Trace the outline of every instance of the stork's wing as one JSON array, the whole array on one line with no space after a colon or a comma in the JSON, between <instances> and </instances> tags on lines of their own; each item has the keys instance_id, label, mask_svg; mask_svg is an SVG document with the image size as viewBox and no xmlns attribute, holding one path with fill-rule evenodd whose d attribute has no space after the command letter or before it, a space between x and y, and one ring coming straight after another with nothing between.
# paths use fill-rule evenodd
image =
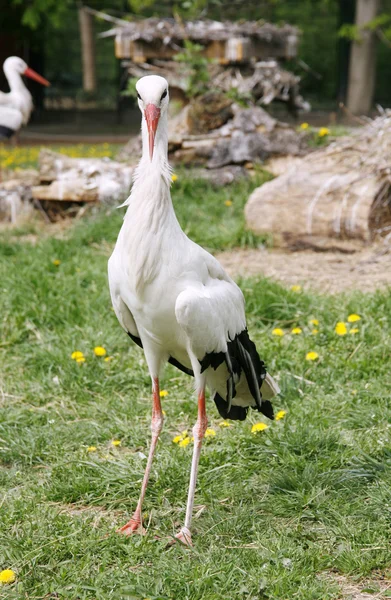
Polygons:
<instances>
[{"instance_id":1,"label":"stork's wing","mask_svg":"<svg viewBox=\"0 0 391 600\"><path fill-rule=\"evenodd\" d=\"M135 321L131 312L121 296L119 283L121 280L121 274L116 255L113 253L108 262L108 275L110 292L113 308L119 322L125 331L133 338L140 338L139 333Z\"/></svg>"},{"instance_id":2,"label":"stork's wing","mask_svg":"<svg viewBox=\"0 0 391 600\"><path fill-rule=\"evenodd\" d=\"M233 281L218 279L210 279L207 285L197 284L191 285L179 295L176 302L175 311L177 321L185 332L190 343L193 352L200 361L208 354L215 353L227 353L227 343L246 328L243 294Z\"/></svg>"},{"instance_id":3,"label":"stork's wing","mask_svg":"<svg viewBox=\"0 0 391 600\"><path fill-rule=\"evenodd\" d=\"M0 105L0 121L1 133L2 137L9 137L15 132L19 130L22 125L23 119L23 115L19 110L12 108L8 106L4 106Z\"/></svg>"},{"instance_id":4,"label":"stork's wing","mask_svg":"<svg viewBox=\"0 0 391 600\"><path fill-rule=\"evenodd\" d=\"M267 375L265 366L259 357L255 345L250 339L247 333L244 306L244 300L241 290L223 272L225 279L216 279L210 278L206 285L199 284L190 286L178 296L175 309L176 319L186 334L192 351L199 361L201 373L210 367L216 371L224 362L227 368L226 401L226 415L230 415L232 399L236 396L236 386L240 381L243 373L247 382L248 389L254 400L254 405L269 418L273 418L273 410L269 400L262 400L261 387Z\"/></svg>"}]
</instances>

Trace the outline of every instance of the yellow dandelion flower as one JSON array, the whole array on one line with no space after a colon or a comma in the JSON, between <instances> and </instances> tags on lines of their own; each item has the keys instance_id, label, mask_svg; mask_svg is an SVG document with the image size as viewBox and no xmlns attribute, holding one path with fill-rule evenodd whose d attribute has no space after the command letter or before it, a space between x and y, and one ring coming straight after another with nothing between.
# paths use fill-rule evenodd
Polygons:
<instances>
[{"instance_id":1,"label":"yellow dandelion flower","mask_svg":"<svg viewBox=\"0 0 391 600\"><path fill-rule=\"evenodd\" d=\"M112 440L111 444L115 447L117 447L121 446L121 441L119 440Z\"/></svg>"},{"instance_id":2,"label":"yellow dandelion flower","mask_svg":"<svg viewBox=\"0 0 391 600\"><path fill-rule=\"evenodd\" d=\"M95 446L90 446L87 448L87 452L95 452L97 451L97 447Z\"/></svg>"},{"instance_id":3,"label":"yellow dandelion flower","mask_svg":"<svg viewBox=\"0 0 391 600\"><path fill-rule=\"evenodd\" d=\"M106 362L110 362L113 358L112 356L108 356L104 358L105 363Z\"/></svg>"},{"instance_id":4,"label":"yellow dandelion flower","mask_svg":"<svg viewBox=\"0 0 391 600\"><path fill-rule=\"evenodd\" d=\"M52 262L53 265L55 266L59 266L61 263L62 262L58 259L54 259Z\"/></svg>"},{"instance_id":5,"label":"yellow dandelion flower","mask_svg":"<svg viewBox=\"0 0 391 600\"><path fill-rule=\"evenodd\" d=\"M73 360L77 360L79 358L83 358L84 356L83 352L79 351L74 351L73 353L72 351L71 357Z\"/></svg>"},{"instance_id":6,"label":"yellow dandelion flower","mask_svg":"<svg viewBox=\"0 0 391 600\"><path fill-rule=\"evenodd\" d=\"M224 204L225 204L226 207L228 207L232 206L233 203L232 200L228 200L230 199L226 200Z\"/></svg>"},{"instance_id":7,"label":"yellow dandelion flower","mask_svg":"<svg viewBox=\"0 0 391 600\"><path fill-rule=\"evenodd\" d=\"M229 422L225 420L219 423L219 427L223 428L230 427L231 427L231 423L229 423Z\"/></svg>"},{"instance_id":8,"label":"yellow dandelion flower","mask_svg":"<svg viewBox=\"0 0 391 600\"><path fill-rule=\"evenodd\" d=\"M313 335L317 335L319 333L318 329L314 328L314 330L313 328L311 332Z\"/></svg>"},{"instance_id":9,"label":"yellow dandelion flower","mask_svg":"<svg viewBox=\"0 0 391 600\"><path fill-rule=\"evenodd\" d=\"M318 132L318 136L322 138L330 134L330 130L329 129L325 127L321 127Z\"/></svg>"},{"instance_id":10,"label":"yellow dandelion flower","mask_svg":"<svg viewBox=\"0 0 391 600\"><path fill-rule=\"evenodd\" d=\"M5 584L10 584L16 581L16 575L14 571L10 569L5 569L7 570L2 570L0 573L0 583Z\"/></svg>"},{"instance_id":11,"label":"yellow dandelion flower","mask_svg":"<svg viewBox=\"0 0 391 600\"><path fill-rule=\"evenodd\" d=\"M285 410L281 410L277 412L275 416L275 420L280 420L284 418L286 414L286 412Z\"/></svg>"},{"instance_id":12,"label":"yellow dandelion flower","mask_svg":"<svg viewBox=\"0 0 391 600\"><path fill-rule=\"evenodd\" d=\"M159 394L161 398L168 396L168 391L166 390L160 390Z\"/></svg>"},{"instance_id":13,"label":"yellow dandelion flower","mask_svg":"<svg viewBox=\"0 0 391 600\"><path fill-rule=\"evenodd\" d=\"M106 355L107 353L106 349L104 347L100 346L96 346L94 349L94 353L97 357L101 357Z\"/></svg>"},{"instance_id":14,"label":"yellow dandelion flower","mask_svg":"<svg viewBox=\"0 0 391 600\"><path fill-rule=\"evenodd\" d=\"M181 441L180 440L178 445L181 447L185 447L191 442L190 437L185 437Z\"/></svg>"},{"instance_id":15,"label":"yellow dandelion flower","mask_svg":"<svg viewBox=\"0 0 391 600\"><path fill-rule=\"evenodd\" d=\"M212 428L207 428L204 435L207 437L216 436L216 431Z\"/></svg>"},{"instance_id":16,"label":"yellow dandelion flower","mask_svg":"<svg viewBox=\"0 0 391 600\"><path fill-rule=\"evenodd\" d=\"M177 181L178 177L176 174L172 174L171 178L172 182L173 182Z\"/></svg>"},{"instance_id":17,"label":"yellow dandelion flower","mask_svg":"<svg viewBox=\"0 0 391 600\"><path fill-rule=\"evenodd\" d=\"M297 293L301 291L302 287L299 285L292 285L290 289L292 289L290 290Z\"/></svg>"},{"instance_id":18,"label":"yellow dandelion flower","mask_svg":"<svg viewBox=\"0 0 391 600\"><path fill-rule=\"evenodd\" d=\"M272 330L272 335L281 337L285 335L283 330L279 328L276 328Z\"/></svg>"},{"instance_id":19,"label":"yellow dandelion flower","mask_svg":"<svg viewBox=\"0 0 391 600\"><path fill-rule=\"evenodd\" d=\"M306 354L306 360L309 361L314 361L318 359L319 357L318 353L314 351L311 351Z\"/></svg>"},{"instance_id":20,"label":"yellow dandelion flower","mask_svg":"<svg viewBox=\"0 0 391 600\"><path fill-rule=\"evenodd\" d=\"M361 320L361 317L357 314L350 314L347 319L349 323L357 322L357 321Z\"/></svg>"},{"instance_id":21,"label":"yellow dandelion flower","mask_svg":"<svg viewBox=\"0 0 391 600\"><path fill-rule=\"evenodd\" d=\"M307 130L309 128L309 124L307 122L303 122L302 124L301 122L300 129L303 130Z\"/></svg>"},{"instance_id":22,"label":"yellow dandelion flower","mask_svg":"<svg viewBox=\"0 0 391 600\"><path fill-rule=\"evenodd\" d=\"M353 335L358 333L359 331L359 329L357 328L352 328L349 332L350 334L354 334Z\"/></svg>"},{"instance_id":23,"label":"yellow dandelion flower","mask_svg":"<svg viewBox=\"0 0 391 600\"><path fill-rule=\"evenodd\" d=\"M343 336L347 334L347 328L345 323L343 322L338 322L335 327L335 333L340 336Z\"/></svg>"},{"instance_id":24,"label":"yellow dandelion flower","mask_svg":"<svg viewBox=\"0 0 391 600\"><path fill-rule=\"evenodd\" d=\"M187 430L183 430L180 434L174 437L172 441L175 443L179 444L179 442L186 438L188 433L188 431Z\"/></svg>"},{"instance_id":25,"label":"yellow dandelion flower","mask_svg":"<svg viewBox=\"0 0 391 600\"><path fill-rule=\"evenodd\" d=\"M86 357L83 356L79 357L75 359L77 363L84 363L86 359L84 358Z\"/></svg>"},{"instance_id":26,"label":"yellow dandelion flower","mask_svg":"<svg viewBox=\"0 0 391 600\"><path fill-rule=\"evenodd\" d=\"M319 324L319 320L317 319L311 319L310 322L311 325L318 326Z\"/></svg>"},{"instance_id":27,"label":"yellow dandelion flower","mask_svg":"<svg viewBox=\"0 0 391 600\"><path fill-rule=\"evenodd\" d=\"M300 327L296 327L292 329L291 332L294 335L300 335L302 333L302 329Z\"/></svg>"},{"instance_id":28,"label":"yellow dandelion flower","mask_svg":"<svg viewBox=\"0 0 391 600\"><path fill-rule=\"evenodd\" d=\"M259 423L254 424L251 429L251 433L255 434L255 433L263 431L267 429L268 427L269 426L262 422L257 422Z\"/></svg>"}]
</instances>

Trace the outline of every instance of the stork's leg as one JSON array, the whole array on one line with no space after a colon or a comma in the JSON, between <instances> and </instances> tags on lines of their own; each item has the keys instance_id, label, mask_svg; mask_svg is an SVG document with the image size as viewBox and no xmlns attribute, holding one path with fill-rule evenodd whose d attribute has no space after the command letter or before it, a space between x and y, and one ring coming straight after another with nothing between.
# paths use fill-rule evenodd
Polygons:
<instances>
[{"instance_id":1,"label":"stork's leg","mask_svg":"<svg viewBox=\"0 0 391 600\"><path fill-rule=\"evenodd\" d=\"M153 378L153 393L152 421L151 423L152 439L146 467L143 479L140 497L135 511L132 517L118 532L126 535L130 535L135 532L139 531L143 534L142 521L142 506L149 478L153 459L159 435L162 429L163 423L163 415L161 407L159 388L159 382L158 378Z\"/></svg>"},{"instance_id":2,"label":"stork's leg","mask_svg":"<svg viewBox=\"0 0 391 600\"><path fill-rule=\"evenodd\" d=\"M197 475L202 443L207 427L207 421L205 401L205 388L203 387L198 396L198 416L197 421L193 429L194 445L191 469L190 481L186 511L185 522L179 533L175 537L188 546L192 546L191 532L190 532L195 491Z\"/></svg>"}]
</instances>

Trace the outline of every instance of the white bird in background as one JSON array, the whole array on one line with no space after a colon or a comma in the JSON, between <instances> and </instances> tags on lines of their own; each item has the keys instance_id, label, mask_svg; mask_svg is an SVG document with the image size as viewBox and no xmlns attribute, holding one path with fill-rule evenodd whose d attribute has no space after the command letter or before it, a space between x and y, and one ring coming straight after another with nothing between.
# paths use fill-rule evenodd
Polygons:
<instances>
[{"instance_id":1,"label":"white bird in background","mask_svg":"<svg viewBox=\"0 0 391 600\"><path fill-rule=\"evenodd\" d=\"M33 107L32 96L22 80L22 74L36 81L45 86L49 86L51 84L27 65L23 59L13 56L7 58L2 66L10 88L10 92L6 93L0 91L0 139L8 139L24 125L28 123Z\"/></svg>"},{"instance_id":2,"label":"white bird in background","mask_svg":"<svg viewBox=\"0 0 391 600\"><path fill-rule=\"evenodd\" d=\"M269 399L279 392L279 387L267 371L247 333L243 293L226 273L215 258L187 237L177 221L170 194L171 174L168 162L168 125L167 116L169 99L167 81L159 76L146 76L137 81L138 102L142 115L142 157L137 168L131 193L125 204L128 208L108 267L110 291L114 310L121 325L136 344L143 348L152 381L153 404L152 411L152 441L137 508L129 522L118 531L128 535L142 529L141 511L157 441L163 425L163 418L159 390L159 375L162 367L167 361L194 378L198 401L198 418L193 430L194 446L188 498L184 525L176 537L188 546L192 544L190 529L197 473L202 441L207 427L205 400L205 389L207 385L220 413L223 418L245 420L249 406L273 419L273 410Z\"/></svg>"}]
</instances>

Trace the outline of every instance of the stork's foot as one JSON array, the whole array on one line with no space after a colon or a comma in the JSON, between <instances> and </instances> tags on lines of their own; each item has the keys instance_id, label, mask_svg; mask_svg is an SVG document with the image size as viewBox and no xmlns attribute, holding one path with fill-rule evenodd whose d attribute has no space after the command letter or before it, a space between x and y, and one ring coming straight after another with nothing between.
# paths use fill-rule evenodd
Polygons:
<instances>
[{"instance_id":1,"label":"stork's foot","mask_svg":"<svg viewBox=\"0 0 391 600\"><path fill-rule=\"evenodd\" d=\"M182 527L178 534L175 535L175 539L179 540L180 542L189 547L193 547L191 534L190 530L186 527Z\"/></svg>"},{"instance_id":2,"label":"stork's foot","mask_svg":"<svg viewBox=\"0 0 391 600\"><path fill-rule=\"evenodd\" d=\"M117 528L117 533L127 536L129 536L135 534L145 535L145 530L140 519L132 517L124 526L118 529Z\"/></svg>"}]
</instances>

